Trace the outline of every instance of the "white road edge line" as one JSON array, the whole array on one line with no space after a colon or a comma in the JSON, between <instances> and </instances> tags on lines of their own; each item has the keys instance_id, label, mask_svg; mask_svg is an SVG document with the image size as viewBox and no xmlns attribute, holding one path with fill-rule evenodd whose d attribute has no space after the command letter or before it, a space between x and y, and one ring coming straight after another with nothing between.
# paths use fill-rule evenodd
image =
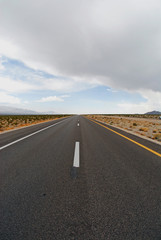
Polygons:
<instances>
[{"instance_id":1,"label":"white road edge line","mask_svg":"<svg viewBox=\"0 0 161 240\"><path fill-rule=\"evenodd\" d=\"M1 147L0 146L0 150L1 150L10 146L25 139L30 137L38 133L50 128L63 122L68 119L64 119L66 120L63 120L57 123L55 123L49 126L37 131L30 134L26 136L16 140L12 142Z\"/></svg>"},{"instance_id":2,"label":"white road edge line","mask_svg":"<svg viewBox=\"0 0 161 240\"><path fill-rule=\"evenodd\" d=\"M79 142L76 142L75 145L74 159L73 163L73 167L79 167L80 162L79 164L80 161L79 159L80 157L79 151L80 143Z\"/></svg>"}]
</instances>

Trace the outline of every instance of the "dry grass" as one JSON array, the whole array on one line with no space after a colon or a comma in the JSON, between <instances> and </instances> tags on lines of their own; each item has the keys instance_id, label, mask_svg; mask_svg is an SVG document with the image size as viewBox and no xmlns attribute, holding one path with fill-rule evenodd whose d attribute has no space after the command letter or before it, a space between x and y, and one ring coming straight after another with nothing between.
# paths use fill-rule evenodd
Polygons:
<instances>
[{"instance_id":1,"label":"dry grass","mask_svg":"<svg viewBox=\"0 0 161 240\"><path fill-rule=\"evenodd\" d=\"M160 120L153 118L141 118L137 116L137 118L129 116L130 117L119 116L114 115L116 116L109 115L111 116L101 115L88 115L88 117L94 119L99 120L108 124L114 126L125 129L129 131L133 132L140 135L146 136L146 137L160 141L161 141L161 120Z\"/></svg>"},{"instance_id":2,"label":"dry grass","mask_svg":"<svg viewBox=\"0 0 161 240\"><path fill-rule=\"evenodd\" d=\"M147 132L148 130L148 128L146 127L142 127L138 130L140 131Z\"/></svg>"},{"instance_id":3,"label":"dry grass","mask_svg":"<svg viewBox=\"0 0 161 240\"><path fill-rule=\"evenodd\" d=\"M2 116L1 114L0 119L0 132L1 132L14 129L17 128L32 125L38 123L44 122L52 120L55 120L62 117L66 116L68 115L6 115Z\"/></svg>"},{"instance_id":4,"label":"dry grass","mask_svg":"<svg viewBox=\"0 0 161 240\"><path fill-rule=\"evenodd\" d=\"M158 139L156 140L161 141L161 133L156 133L158 134L154 134L154 139Z\"/></svg>"}]
</instances>

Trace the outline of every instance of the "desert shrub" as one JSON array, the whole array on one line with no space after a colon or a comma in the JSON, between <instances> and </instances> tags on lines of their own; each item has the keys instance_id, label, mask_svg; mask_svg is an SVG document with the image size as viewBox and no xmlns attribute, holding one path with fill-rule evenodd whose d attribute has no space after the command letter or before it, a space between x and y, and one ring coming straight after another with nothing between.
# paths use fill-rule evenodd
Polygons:
<instances>
[{"instance_id":1,"label":"desert shrub","mask_svg":"<svg viewBox=\"0 0 161 240\"><path fill-rule=\"evenodd\" d=\"M137 124L135 123L133 123L133 126L137 126Z\"/></svg>"},{"instance_id":2,"label":"desert shrub","mask_svg":"<svg viewBox=\"0 0 161 240\"><path fill-rule=\"evenodd\" d=\"M154 139L156 139L160 141L161 141L161 133L156 133L158 134L154 134Z\"/></svg>"},{"instance_id":3,"label":"desert shrub","mask_svg":"<svg viewBox=\"0 0 161 240\"><path fill-rule=\"evenodd\" d=\"M138 130L141 131L147 132L148 130L148 128L144 127L142 127Z\"/></svg>"},{"instance_id":4,"label":"desert shrub","mask_svg":"<svg viewBox=\"0 0 161 240\"><path fill-rule=\"evenodd\" d=\"M1 131L5 126L5 128L10 126L10 127L12 126L21 125L25 123L26 124L30 123L28 124L35 123L37 121L48 120L52 120L52 119L64 117L70 116L72 115L1 115L0 118L0 125L3 127L0 127Z\"/></svg>"}]
</instances>

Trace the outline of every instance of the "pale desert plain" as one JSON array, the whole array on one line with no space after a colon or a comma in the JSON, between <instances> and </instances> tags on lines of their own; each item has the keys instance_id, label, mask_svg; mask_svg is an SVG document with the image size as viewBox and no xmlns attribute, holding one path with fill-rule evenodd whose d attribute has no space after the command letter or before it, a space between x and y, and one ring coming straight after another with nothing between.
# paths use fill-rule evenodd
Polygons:
<instances>
[{"instance_id":1,"label":"pale desert plain","mask_svg":"<svg viewBox=\"0 0 161 240\"><path fill-rule=\"evenodd\" d=\"M159 116L149 117L147 116L143 118L144 117L137 117L115 116L109 115L111 116L101 115L88 115L87 117L91 119L100 121L114 127L119 128L128 132L132 133L132 134L140 136L153 140L153 141L161 143L161 119L159 119Z\"/></svg>"}]
</instances>

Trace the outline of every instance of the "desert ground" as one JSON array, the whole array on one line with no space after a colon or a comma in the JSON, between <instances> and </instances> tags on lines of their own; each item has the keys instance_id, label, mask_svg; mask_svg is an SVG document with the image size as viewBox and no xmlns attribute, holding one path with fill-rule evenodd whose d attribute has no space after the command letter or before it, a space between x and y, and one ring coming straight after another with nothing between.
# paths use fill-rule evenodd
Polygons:
<instances>
[{"instance_id":1,"label":"desert ground","mask_svg":"<svg viewBox=\"0 0 161 240\"><path fill-rule=\"evenodd\" d=\"M150 117L151 118L146 117L142 118L143 117L135 117L115 116L95 115L88 115L88 117L94 119L94 120L98 120L112 126L120 128L124 130L130 131L130 132L135 134L138 135L144 136L148 138L153 140L160 141L161 143L161 119L158 118L158 116Z\"/></svg>"},{"instance_id":2,"label":"desert ground","mask_svg":"<svg viewBox=\"0 0 161 240\"><path fill-rule=\"evenodd\" d=\"M62 117L64 117L67 115L1 115L0 118L0 133L4 132L5 131L11 130L22 127L29 126L35 124L52 120L55 120Z\"/></svg>"}]
</instances>

